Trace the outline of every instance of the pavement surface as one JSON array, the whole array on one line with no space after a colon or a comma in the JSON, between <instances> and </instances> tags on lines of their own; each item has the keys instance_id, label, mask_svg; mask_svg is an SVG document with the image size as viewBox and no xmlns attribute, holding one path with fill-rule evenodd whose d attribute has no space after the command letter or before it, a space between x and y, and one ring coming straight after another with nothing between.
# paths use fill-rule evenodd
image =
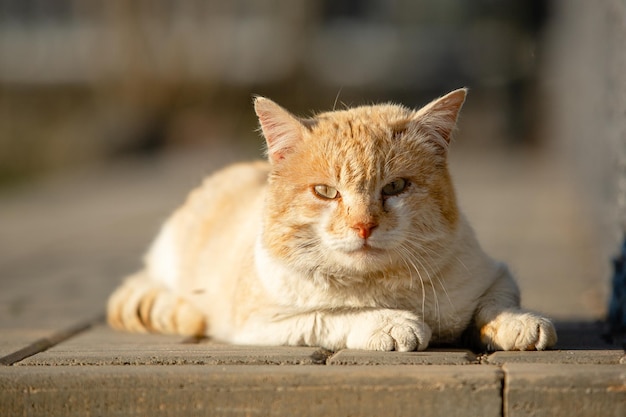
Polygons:
<instances>
[{"instance_id":1,"label":"pavement surface","mask_svg":"<svg viewBox=\"0 0 626 417\"><path fill-rule=\"evenodd\" d=\"M603 323L609 280L609 259L603 252L584 198L566 165L556 157L556 150L465 149L453 148L452 167L461 202L487 252L507 262L519 278L523 304L555 318L560 342L554 350L543 352L500 352L488 354L461 349L429 349L425 352L385 353L348 350L333 352L314 347L244 347L219 344L207 339L116 333L104 325L103 314L106 297L124 276L139 267L141 255L163 220L205 174L229 162L253 157L250 151L204 150L170 155L148 160L131 160L78 171L0 194L0 416L46 415L169 416L205 415L228 416L284 415L365 416L427 415L437 416L626 416L626 357L623 347L608 340Z\"/></svg>"}]
</instances>

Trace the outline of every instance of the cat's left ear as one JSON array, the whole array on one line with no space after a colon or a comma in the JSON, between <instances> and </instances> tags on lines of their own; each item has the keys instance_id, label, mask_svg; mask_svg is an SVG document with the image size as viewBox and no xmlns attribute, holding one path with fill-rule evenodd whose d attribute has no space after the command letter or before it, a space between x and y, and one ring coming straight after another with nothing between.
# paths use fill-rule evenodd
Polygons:
<instances>
[{"instance_id":1,"label":"cat's left ear","mask_svg":"<svg viewBox=\"0 0 626 417\"><path fill-rule=\"evenodd\" d=\"M257 96L254 101L254 105L255 111L258 117L261 129L266 140L268 151L268 158L273 165L281 160L293 149L302 138L302 130L303 126L297 118L277 104L271 100L263 97Z\"/></svg>"},{"instance_id":2,"label":"cat's left ear","mask_svg":"<svg viewBox=\"0 0 626 417\"><path fill-rule=\"evenodd\" d=\"M447 149L453 131L456 125L459 113L465 100L468 91L465 87L453 91L444 96L434 100L419 110L415 112L413 120L418 123L421 130L425 129L427 134L433 138L443 149Z\"/></svg>"}]
</instances>

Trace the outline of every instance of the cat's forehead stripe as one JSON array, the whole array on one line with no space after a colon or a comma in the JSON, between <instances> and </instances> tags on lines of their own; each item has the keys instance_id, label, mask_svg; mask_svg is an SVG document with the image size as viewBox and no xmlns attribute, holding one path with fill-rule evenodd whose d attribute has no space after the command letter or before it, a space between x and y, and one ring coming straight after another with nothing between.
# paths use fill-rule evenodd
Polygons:
<instances>
[{"instance_id":1,"label":"cat's forehead stripe","mask_svg":"<svg viewBox=\"0 0 626 417\"><path fill-rule=\"evenodd\" d=\"M424 147L421 139L414 137L415 131L408 126L414 116L414 112L402 106L390 105L375 105L315 115L316 123L307 126L306 145L302 149L305 161L300 159L296 164L320 167L317 171L318 181L327 181L334 186L348 188L358 192L373 193L377 194L382 184L400 177L424 176L432 159L428 157L431 153Z\"/></svg>"},{"instance_id":2,"label":"cat's forehead stripe","mask_svg":"<svg viewBox=\"0 0 626 417\"><path fill-rule=\"evenodd\" d=\"M373 145L371 135L360 132L362 140L351 140L350 146L339 146L333 156L333 161L336 168L335 175L336 179L339 183L352 186L362 192L373 192L382 175L384 155L381 149Z\"/></svg>"}]
</instances>

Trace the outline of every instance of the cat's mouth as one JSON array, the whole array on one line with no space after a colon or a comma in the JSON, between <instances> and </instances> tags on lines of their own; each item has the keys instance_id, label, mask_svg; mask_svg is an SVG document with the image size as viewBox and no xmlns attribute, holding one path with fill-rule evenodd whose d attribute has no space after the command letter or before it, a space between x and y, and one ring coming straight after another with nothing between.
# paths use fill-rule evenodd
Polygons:
<instances>
[{"instance_id":1,"label":"cat's mouth","mask_svg":"<svg viewBox=\"0 0 626 417\"><path fill-rule=\"evenodd\" d=\"M347 267L350 272L358 274L367 273L380 270L386 264L389 257L388 252L384 249L373 246L368 243L364 243L357 247L354 247L341 251L340 263Z\"/></svg>"},{"instance_id":2,"label":"cat's mouth","mask_svg":"<svg viewBox=\"0 0 626 417\"><path fill-rule=\"evenodd\" d=\"M348 255L363 256L374 256L383 254L385 252L384 249L378 248L373 246L366 241L359 246L353 249L345 251Z\"/></svg>"},{"instance_id":3,"label":"cat's mouth","mask_svg":"<svg viewBox=\"0 0 626 417\"><path fill-rule=\"evenodd\" d=\"M381 246L367 239L352 239L350 240L336 241L334 245L330 245L330 249L350 264L354 262L360 263L366 261L367 263L374 262L378 263L383 257L385 258L389 257L387 248Z\"/></svg>"}]
</instances>

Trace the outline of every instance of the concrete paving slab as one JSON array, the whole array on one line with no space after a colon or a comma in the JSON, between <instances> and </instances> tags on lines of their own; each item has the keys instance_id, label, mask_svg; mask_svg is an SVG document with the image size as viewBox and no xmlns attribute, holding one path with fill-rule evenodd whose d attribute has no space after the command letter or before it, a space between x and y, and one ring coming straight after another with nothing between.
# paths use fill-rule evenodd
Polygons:
<instances>
[{"instance_id":1,"label":"concrete paving slab","mask_svg":"<svg viewBox=\"0 0 626 417\"><path fill-rule=\"evenodd\" d=\"M485 366L452 367L446 366L382 366L378 367L290 366L151 366L9 367L0 368L0 402L6 415L53 415L76 416L85 414L115 416L239 416L243 415L302 416L358 415L363 416L403 416L407 415L452 416L463 410L465 416L493 417L502 415L501 395L502 373L497 367Z\"/></svg>"},{"instance_id":2,"label":"concrete paving slab","mask_svg":"<svg viewBox=\"0 0 626 417\"><path fill-rule=\"evenodd\" d=\"M4 267L0 264L0 284L3 289L0 293L0 330L10 328L59 330L73 325L79 320L89 318L103 313L108 295L122 278L123 274L133 269L123 266L124 261L129 255L123 253L125 249L110 252L109 256L83 253L74 247L56 248L65 254L58 254L59 260L50 260L50 254L41 254L32 261L23 264ZM139 253L136 259L132 263L138 263ZM81 246L78 241L74 246Z\"/></svg>"},{"instance_id":3,"label":"concrete paving slab","mask_svg":"<svg viewBox=\"0 0 626 417\"><path fill-rule=\"evenodd\" d=\"M610 365L588 365L520 364L510 363L502 366L505 373L504 392L504 415L508 417L566 417L587 416L620 417L626 415L626 367Z\"/></svg>"},{"instance_id":4,"label":"concrete paving slab","mask_svg":"<svg viewBox=\"0 0 626 417\"><path fill-rule=\"evenodd\" d=\"M314 347L275 347L235 346L204 340L174 336L147 334L133 334L116 332L104 326L100 326L21 361L15 365L24 366L105 365L244 365L324 364L330 352Z\"/></svg>"},{"instance_id":5,"label":"concrete paving slab","mask_svg":"<svg viewBox=\"0 0 626 417\"><path fill-rule=\"evenodd\" d=\"M448 350L438 349L431 349L421 352L374 352L359 350L342 350L333 355L328 359L327 364L332 365L465 365L478 363L476 355L469 351L453 349Z\"/></svg>"},{"instance_id":6,"label":"concrete paving slab","mask_svg":"<svg viewBox=\"0 0 626 417\"><path fill-rule=\"evenodd\" d=\"M564 350L529 352L496 352L482 358L481 363L496 365L501 365L513 363L528 364L535 364L539 363L550 364L575 364L602 365L619 364L625 355L623 349L616 349L612 350Z\"/></svg>"}]
</instances>

